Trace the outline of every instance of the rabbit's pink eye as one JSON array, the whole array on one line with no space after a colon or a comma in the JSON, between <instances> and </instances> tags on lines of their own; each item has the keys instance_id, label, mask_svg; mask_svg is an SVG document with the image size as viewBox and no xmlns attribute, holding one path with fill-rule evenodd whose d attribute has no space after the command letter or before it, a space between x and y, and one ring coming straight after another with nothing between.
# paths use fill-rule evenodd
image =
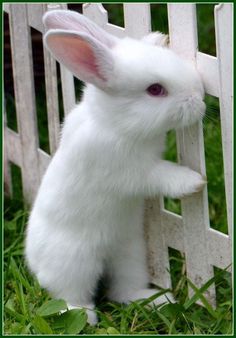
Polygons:
<instances>
[{"instance_id":1,"label":"rabbit's pink eye","mask_svg":"<svg viewBox=\"0 0 236 338\"><path fill-rule=\"evenodd\" d=\"M147 93L153 96L166 96L167 94L167 92L165 88L161 85L157 83L155 83L148 87L146 91L149 92Z\"/></svg>"}]
</instances>

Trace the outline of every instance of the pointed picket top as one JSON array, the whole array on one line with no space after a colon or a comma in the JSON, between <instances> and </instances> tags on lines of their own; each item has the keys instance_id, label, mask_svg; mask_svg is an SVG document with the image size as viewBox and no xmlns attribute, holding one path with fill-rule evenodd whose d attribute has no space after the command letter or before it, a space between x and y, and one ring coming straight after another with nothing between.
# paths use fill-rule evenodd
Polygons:
<instances>
[{"instance_id":1,"label":"pointed picket top","mask_svg":"<svg viewBox=\"0 0 236 338\"><path fill-rule=\"evenodd\" d=\"M145 35L151 32L151 19L150 4L146 3L124 3L124 14L125 28L125 32L128 36L136 38L141 38Z\"/></svg>"},{"instance_id":2,"label":"pointed picket top","mask_svg":"<svg viewBox=\"0 0 236 338\"><path fill-rule=\"evenodd\" d=\"M108 15L107 11L103 6L102 4L98 3L85 3L87 4L83 4L83 14L84 14L101 27L104 28L107 26L108 20Z\"/></svg>"},{"instance_id":3,"label":"pointed picket top","mask_svg":"<svg viewBox=\"0 0 236 338\"><path fill-rule=\"evenodd\" d=\"M109 33L121 38L124 37L125 31L125 29L116 25L109 23L108 14L107 10L104 8L102 4L91 3L87 3L83 5L83 14L102 28L104 29Z\"/></svg>"}]
</instances>

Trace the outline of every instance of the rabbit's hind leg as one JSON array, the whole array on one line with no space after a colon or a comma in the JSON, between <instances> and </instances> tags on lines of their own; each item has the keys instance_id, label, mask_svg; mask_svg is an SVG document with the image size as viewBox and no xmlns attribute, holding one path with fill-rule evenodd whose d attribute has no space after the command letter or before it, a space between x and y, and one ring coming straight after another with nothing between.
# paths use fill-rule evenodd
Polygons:
<instances>
[{"instance_id":1,"label":"rabbit's hind leg","mask_svg":"<svg viewBox=\"0 0 236 338\"><path fill-rule=\"evenodd\" d=\"M116 254L112 255L109 267L110 287L108 293L108 298L121 303L129 303L141 299L146 299L158 293L159 289L148 289L149 282L149 278L146 259L146 250L144 238L133 233L133 237L128 239L124 242L122 242L122 246L116 250ZM150 302L150 305L159 305L168 302L168 299L173 300L172 294L168 294L167 297L165 295L161 295L152 302Z\"/></svg>"},{"instance_id":2,"label":"rabbit's hind leg","mask_svg":"<svg viewBox=\"0 0 236 338\"><path fill-rule=\"evenodd\" d=\"M60 299L64 299L68 305L68 309L83 308L85 309L88 316L88 323L94 326L97 322L97 317L94 309L95 307L94 300L97 284L103 270L103 264L96 259L96 257L90 254L85 256L86 259L81 259L76 262L73 258L73 265L68 261L56 269L50 269L50 266L44 267L37 276L41 285L49 291L54 298Z\"/></svg>"},{"instance_id":3,"label":"rabbit's hind leg","mask_svg":"<svg viewBox=\"0 0 236 338\"><path fill-rule=\"evenodd\" d=\"M110 255L110 260L107 267L107 271L109 275L110 282L108 294L108 297L112 300L125 303L129 301L132 294L137 291L148 287L148 275L146 259L146 252L145 243L143 237L141 233L136 232L131 235L133 236L128 236L119 242L119 247L116 243L117 246Z\"/></svg>"}]
</instances>

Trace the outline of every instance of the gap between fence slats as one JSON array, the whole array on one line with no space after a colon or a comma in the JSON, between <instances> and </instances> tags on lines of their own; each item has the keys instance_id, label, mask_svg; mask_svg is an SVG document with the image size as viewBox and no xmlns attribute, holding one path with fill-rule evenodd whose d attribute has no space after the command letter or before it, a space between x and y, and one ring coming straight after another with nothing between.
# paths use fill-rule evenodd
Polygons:
<instances>
[{"instance_id":1,"label":"gap between fence slats","mask_svg":"<svg viewBox=\"0 0 236 338\"><path fill-rule=\"evenodd\" d=\"M12 183L10 167L10 162L9 164L10 158L8 149L8 145L7 130L8 130L7 125L7 118L6 111L4 108L4 137L3 148L4 170L4 191L8 197L12 195Z\"/></svg>"}]
</instances>

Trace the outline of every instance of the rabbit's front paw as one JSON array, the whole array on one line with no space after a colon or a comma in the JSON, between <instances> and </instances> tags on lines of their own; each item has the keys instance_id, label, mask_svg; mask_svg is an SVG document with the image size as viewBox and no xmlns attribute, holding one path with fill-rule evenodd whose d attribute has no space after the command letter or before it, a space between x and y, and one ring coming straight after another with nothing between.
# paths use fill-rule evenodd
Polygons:
<instances>
[{"instance_id":1,"label":"rabbit's front paw","mask_svg":"<svg viewBox=\"0 0 236 338\"><path fill-rule=\"evenodd\" d=\"M190 195L202 191L207 182L206 176L203 176L196 172L189 169L190 172L186 175L185 188L183 192L183 196L186 195Z\"/></svg>"}]
</instances>

